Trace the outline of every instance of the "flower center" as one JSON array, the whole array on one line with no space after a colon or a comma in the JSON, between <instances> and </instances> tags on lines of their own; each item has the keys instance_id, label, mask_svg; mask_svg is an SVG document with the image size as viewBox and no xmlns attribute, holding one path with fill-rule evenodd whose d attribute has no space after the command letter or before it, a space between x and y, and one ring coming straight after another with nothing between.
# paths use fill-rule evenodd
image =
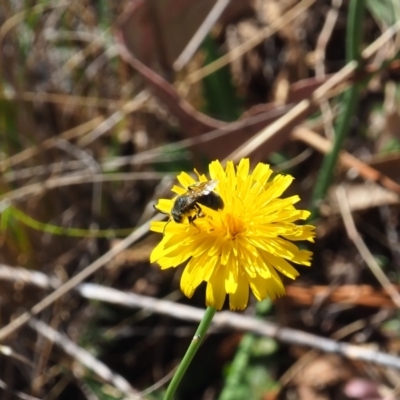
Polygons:
<instances>
[{"instance_id":1,"label":"flower center","mask_svg":"<svg viewBox=\"0 0 400 400\"><path fill-rule=\"evenodd\" d=\"M246 228L242 218L239 216L230 213L226 213L224 219L223 224L226 230L225 238L233 240L234 239L235 239L238 234L246 232Z\"/></svg>"}]
</instances>

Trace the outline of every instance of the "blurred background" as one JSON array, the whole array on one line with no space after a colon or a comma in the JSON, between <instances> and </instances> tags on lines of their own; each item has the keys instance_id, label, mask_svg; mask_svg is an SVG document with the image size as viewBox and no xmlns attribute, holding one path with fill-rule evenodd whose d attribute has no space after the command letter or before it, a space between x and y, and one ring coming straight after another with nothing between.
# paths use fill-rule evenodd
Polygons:
<instances>
[{"instance_id":1,"label":"blurred background","mask_svg":"<svg viewBox=\"0 0 400 400\"><path fill-rule=\"evenodd\" d=\"M176 173L197 169L205 174L209 161L250 157L253 166L260 161L271 164L278 171L295 176L295 182L286 195L300 194L300 208L310 209L317 234L312 268L299 268L300 279L287 283L287 296L273 303L252 301L243 315L260 319L266 323L314 334L315 349L289 335L285 340L251 333L237 325L214 327L179 388L177 399L300 399L400 399L400 357L395 368L324 350L322 339L345 342L373 351L399 356L400 259L399 234L400 154L400 3L396 0L203 0L41 1L1 0L0 9L0 399L162 399L166 385L191 340L197 325L196 318L188 319L186 306L204 309L204 287L189 300L178 290L182 268L163 271L149 263L149 253L162 236L148 233L146 222L155 214L153 206L159 197L170 197ZM82 279L47 304L32 308L77 274ZM33 313L30 321L7 332L10 322L27 310Z\"/></svg>"}]
</instances>

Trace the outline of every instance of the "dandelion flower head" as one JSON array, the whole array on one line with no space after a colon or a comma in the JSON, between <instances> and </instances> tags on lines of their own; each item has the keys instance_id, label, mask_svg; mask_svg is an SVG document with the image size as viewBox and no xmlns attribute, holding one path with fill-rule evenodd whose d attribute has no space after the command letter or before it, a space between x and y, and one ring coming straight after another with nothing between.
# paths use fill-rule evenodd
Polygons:
<instances>
[{"instance_id":1,"label":"dandelion flower head","mask_svg":"<svg viewBox=\"0 0 400 400\"><path fill-rule=\"evenodd\" d=\"M179 224L172 219L167 222L154 221L150 229L163 235L162 241L152 250L150 261L158 263L162 269L178 266L187 261L182 275L180 284L182 292L189 298L193 296L195 290L203 281L207 283L206 292L206 305L221 309L228 294L229 304L231 310L241 310L247 307L250 289L258 301L268 298L274 299L284 295L285 289L278 272L289 278L294 279L299 275L291 263L310 266L312 252L300 249L293 242L306 240L313 242L315 234L313 225L296 225L296 221L307 219L310 213L305 210L297 210L294 205L300 200L297 195L284 198L279 198L294 179L289 175L277 174L272 177L273 171L267 164L259 163L251 173L249 159L242 159L236 167L233 162L228 162L224 169L219 161L213 161L209 166L209 178L196 172L198 176L197 181L183 171L177 178L181 186L173 186L172 191L178 195L172 199L160 199L157 205L158 210L170 215L177 197L185 194L190 187L210 179L219 182L213 191L223 199L224 208L217 210L201 205L201 216L183 219Z\"/></svg>"}]
</instances>

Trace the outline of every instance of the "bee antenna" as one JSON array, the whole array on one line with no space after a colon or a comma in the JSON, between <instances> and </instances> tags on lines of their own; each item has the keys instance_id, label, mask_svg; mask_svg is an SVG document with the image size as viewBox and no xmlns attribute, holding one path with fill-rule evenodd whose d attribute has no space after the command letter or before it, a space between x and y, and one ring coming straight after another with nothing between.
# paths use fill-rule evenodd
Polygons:
<instances>
[{"instance_id":1,"label":"bee antenna","mask_svg":"<svg viewBox=\"0 0 400 400\"><path fill-rule=\"evenodd\" d=\"M165 236L165 233L166 227L169 223L170 221L171 223L171 219L169 219L165 225L163 231L163 236Z\"/></svg>"},{"instance_id":2,"label":"bee antenna","mask_svg":"<svg viewBox=\"0 0 400 400\"><path fill-rule=\"evenodd\" d=\"M165 215L169 215L169 214L162 211L158 209L156 205L153 204L153 208L158 212ZM167 226L170 221L171 223L171 218L170 218L165 225L163 231L163 236L165 235L165 231L166 227Z\"/></svg>"},{"instance_id":3,"label":"bee antenna","mask_svg":"<svg viewBox=\"0 0 400 400\"><path fill-rule=\"evenodd\" d=\"M153 208L158 212L164 215L168 215L168 213L166 213L157 208L157 206L153 204Z\"/></svg>"}]
</instances>

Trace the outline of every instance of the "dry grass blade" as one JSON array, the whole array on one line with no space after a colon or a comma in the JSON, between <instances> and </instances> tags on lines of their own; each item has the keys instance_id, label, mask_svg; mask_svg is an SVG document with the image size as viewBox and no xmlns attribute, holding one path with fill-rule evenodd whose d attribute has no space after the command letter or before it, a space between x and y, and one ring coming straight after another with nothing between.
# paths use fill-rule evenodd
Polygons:
<instances>
[{"instance_id":1,"label":"dry grass blade","mask_svg":"<svg viewBox=\"0 0 400 400\"><path fill-rule=\"evenodd\" d=\"M59 2L58 4L54 3L55 4L38 4L34 6L30 9L25 9L20 12L15 14L10 18L4 22L0 29L0 47L2 47L3 41L6 35L17 25L22 22L26 19L28 15L36 14L40 14L49 9L60 7L67 7L70 2Z\"/></svg>"},{"instance_id":2,"label":"dry grass blade","mask_svg":"<svg viewBox=\"0 0 400 400\"><path fill-rule=\"evenodd\" d=\"M274 23L262 30L256 35L249 40L213 62L187 76L185 80L185 84L190 85L202 79L206 76L209 75L247 53L247 52L261 43L267 38L272 35L291 22L309 8L316 0L304 0L296 5Z\"/></svg>"},{"instance_id":3,"label":"dry grass blade","mask_svg":"<svg viewBox=\"0 0 400 400\"><path fill-rule=\"evenodd\" d=\"M13 191L4 194L0 196L0 209L7 207L10 202L23 199L27 196L41 194L49 190L60 187L87 183L104 182L131 180L160 180L166 175L156 172L134 172L130 173L98 174L82 173L78 175L73 174L49 179L43 182L35 183L27 185Z\"/></svg>"},{"instance_id":4,"label":"dry grass blade","mask_svg":"<svg viewBox=\"0 0 400 400\"><path fill-rule=\"evenodd\" d=\"M391 283L378 264L370 251L362 239L357 230L347 201L346 194L342 186L338 186L336 193L340 209L347 233L348 237L351 239L365 262L373 274L384 289L392 299L399 309L400 307L400 295L395 286Z\"/></svg>"},{"instance_id":5,"label":"dry grass blade","mask_svg":"<svg viewBox=\"0 0 400 400\"><path fill-rule=\"evenodd\" d=\"M29 400L40 400L39 398L31 396L22 392L18 391L14 391L9 389L5 382L0 379L0 388L4 390L7 395L10 394L14 396L16 398L14 399Z\"/></svg>"},{"instance_id":6,"label":"dry grass blade","mask_svg":"<svg viewBox=\"0 0 400 400\"><path fill-rule=\"evenodd\" d=\"M20 354L15 352L11 347L0 345L0 354L2 354L5 356L13 358L15 360L17 360L33 368L34 367L34 363L32 362L26 357Z\"/></svg>"},{"instance_id":7,"label":"dry grass blade","mask_svg":"<svg viewBox=\"0 0 400 400\"><path fill-rule=\"evenodd\" d=\"M119 110L115 112L100 124L91 132L82 138L78 141L78 145L84 147L88 145L96 140L102 135L108 131L122 120L126 115L134 112L140 109L150 97L146 91L142 91L133 99L127 103Z\"/></svg>"},{"instance_id":8,"label":"dry grass blade","mask_svg":"<svg viewBox=\"0 0 400 400\"><path fill-rule=\"evenodd\" d=\"M47 150L55 146L59 139L70 140L82 136L88 132L88 134L82 138L80 145L85 146L97 139L115 125L128 114L138 110L149 99L149 95L145 92L141 92L132 100L123 105L121 108L106 119L102 116L95 117L93 119L62 133L57 138L50 138L46 140L40 145L29 148L9 158L0 161L0 170L4 171L9 168L29 159L43 150ZM68 99L72 100L69 95ZM64 97L64 95L57 95ZM44 94L46 97L48 94Z\"/></svg>"},{"instance_id":9,"label":"dry grass blade","mask_svg":"<svg viewBox=\"0 0 400 400\"><path fill-rule=\"evenodd\" d=\"M339 10L342 4L342 0L331 0L331 7L328 13L322 30L318 38L315 53L315 72L317 78L323 78L325 75L325 62L326 48L334 30L339 14ZM329 138L332 138L334 134L332 124L333 114L328 101L323 99L320 106L324 123L325 132Z\"/></svg>"},{"instance_id":10,"label":"dry grass blade","mask_svg":"<svg viewBox=\"0 0 400 400\"><path fill-rule=\"evenodd\" d=\"M77 96L68 94L58 93L34 92L25 91L20 93L7 89L0 93L0 99L11 101L18 100L23 100L29 102L39 103L42 102L53 103L67 106L71 104L75 106L88 107L97 107L111 109L120 109L123 105L122 101L95 97Z\"/></svg>"},{"instance_id":11,"label":"dry grass blade","mask_svg":"<svg viewBox=\"0 0 400 400\"><path fill-rule=\"evenodd\" d=\"M0 264L0 280L3 280L13 282L18 282L21 284L29 284L42 289L54 289L60 286L60 283L58 279L48 277L46 274L36 271L30 271L26 269L22 268L7 266L9 265Z\"/></svg>"},{"instance_id":12,"label":"dry grass blade","mask_svg":"<svg viewBox=\"0 0 400 400\"><path fill-rule=\"evenodd\" d=\"M183 68L199 47L203 41L206 36L227 6L231 0L217 0L213 8L210 12L197 31L186 46L173 65L174 70L178 71Z\"/></svg>"},{"instance_id":13,"label":"dry grass blade","mask_svg":"<svg viewBox=\"0 0 400 400\"><path fill-rule=\"evenodd\" d=\"M299 103L285 115L260 132L253 138L244 143L241 147L231 154L227 159L236 161L251 154L265 142L272 137L279 134L285 129L292 129L306 116L310 113L312 109L324 99L328 98L332 89L339 84L347 80L355 71L359 65L357 61L352 61L335 74L319 88L314 92L310 100L304 100ZM400 21L399 21L386 31L377 39L363 51L362 56L365 61L370 57L387 41L400 29Z\"/></svg>"},{"instance_id":14,"label":"dry grass blade","mask_svg":"<svg viewBox=\"0 0 400 400\"><path fill-rule=\"evenodd\" d=\"M225 311L216 315L214 321L214 328L222 329L228 327L235 329L276 338L285 343L302 345L327 352L333 352L352 359L376 363L382 365L400 369L400 358L367 348L338 342L304 332L279 326L273 323L258 320L252 317ZM146 296L125 292L90 283L77 284L74 288L82 297L93 300L97 300L130 308L145 310L149 312L189 321L197 322L202 319L204 310L166 300L161 300ZM21 268L16 268L15 276L11 269L15 268L4 266L0 270L0 279L13 280L23 275L26 282L37 286L38 280L37 273L34 274ZM55 283L44 274L40 274L40 287L46 287L43 283L47 281L49 287Z\"/></svg>"},{"instance_id":15,"label":"dry grass blade","mask_svg":"<svg viewBox=\"0 0 400 400\"><path fill-rule=\"evenodd\" d=\"M339 157L340 164L349 169L352 168L356 170L363 178L381 183L382 185L396 193L400 194L400 185L396 182L358 159L346 151L342 151ZM306 127L300 126L293 130L292 135L293 139L300 140L308 145L324 154L326 154L331 151L332 143L328 140L314 132Z\"/></svg>"},{"instance_id":16,"label":"dry grass blade","mask_svg":"<svg viewBox=\"0 0 400 400\"><path fill-rule=\"evenodd\" d=\"M97 359L87 351L77 345L68 339L68 337L56 331L51 327L36 319L31 319L29 325L41 335L63 349L68 354L102 379L112 385L122 393L129 396L130 399L140 399L138 392L133 389L127 380L120 375L112 371L103 363Z\"/></svg>"},{"instance_id":17,"label":"dry grass blade","mask_svg":"<svg viewBox=\"0 0 400 400\"><path fill-rule=\"evenodd\" d=\"M10 157L4 160L0 160L0 171L4 171L9 168L25 161L39 153L40 151L49 149L54 146L55 146L59 138L66 140L70 140L80 136L95 128L104 121L104 116L97 116L91 120L83 123L60 134L58 137L54 138L52 137L44 141L41 145L37 145L26 149L21 152Z\"/></svg>"},{"instance_id":18,"label":"dry grass blade","mask_svg":"<svg viewBox=\"0 0 400 400\"><path fill-rule=\"evenodd\" d=\"M80 283L100 269L108 262L119 253L127 248L147 234L149 230L150 222L147 222L141 226L129 236L120 242L90 265L86 268L39 302L28 312L24 313L5 326L0 329L0 341L2 341L17 330L23 326L29 321L31 317L38 314L64 295L73 289ZM152 220L162 220L164 216L158 215Z\"/></svg>"},{"instance_id":19,"label":"dry grass blade","mask_svg":"<svg viewBox=\"0 0 400 400\"><path fill-rule=\"evenodd\" d=\"M221 329L226 328L231 328L274 338L282 342L290 344L295 344L321 350L325 352L338 354L351 359L375 363L379 365L400 369L400 358L378 351L372 349L336 341L290 328L281 327L275 324L259 320L253 317L242 315L227 311L223 311L215 315L213 322L213 326ZM91 284L84 284L79 290L81 295L88 298L109 302L123 306L144 309L160 314L165 315L184 320L197 322L202 320L204 311L190 306L174 303L169 301L156 299L131 293L126 293L113 289Z\"/></svg>"}]
</instances>

